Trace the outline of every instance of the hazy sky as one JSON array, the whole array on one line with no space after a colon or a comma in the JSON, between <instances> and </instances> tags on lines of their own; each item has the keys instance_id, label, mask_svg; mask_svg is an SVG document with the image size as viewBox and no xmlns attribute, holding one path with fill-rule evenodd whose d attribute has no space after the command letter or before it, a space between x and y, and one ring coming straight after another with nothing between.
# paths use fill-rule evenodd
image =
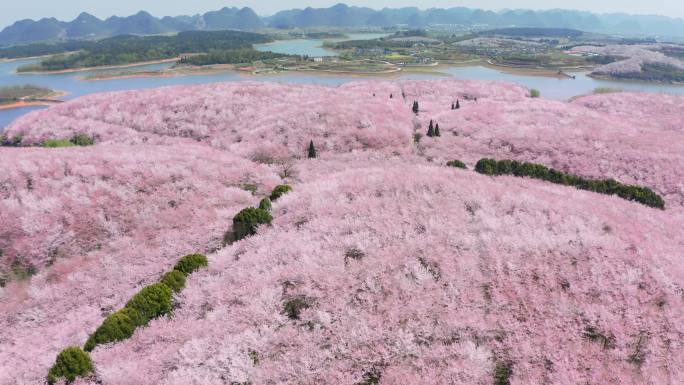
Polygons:
<instances>
[{"instance_id":1,"label":"hazy sky","mask_svg":"<svg viewBox=\"0 0 684 385\"><path fill-rule=\"evenodd\" d=\"M61 20L71 20L84 10L101 18L113 15L127 16L143 9L157 16L173 16L183 14L194 14L218 9L224 6L250 6L262 15L272 14L283 8L326 7L340 2L340 0L269 0L249 1L227 0L82 0L0 0L0 28L8 25L19 19L49 17L54 16ZM684 18L684 1L680 0L347 0L348 5L360 5L378 9L385 7L417 6L421 8L462 6L495 10L510 8L550 9L555 8L588 10L602 13L621 12L637 14L657 14Z\"/></svg>"}]
</instances>

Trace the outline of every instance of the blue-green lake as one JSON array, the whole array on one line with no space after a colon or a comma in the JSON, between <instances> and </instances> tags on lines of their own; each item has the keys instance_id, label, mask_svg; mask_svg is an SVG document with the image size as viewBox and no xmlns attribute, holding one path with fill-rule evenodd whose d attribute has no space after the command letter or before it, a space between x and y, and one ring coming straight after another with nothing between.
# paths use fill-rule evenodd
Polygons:
<instances>
[{"instance_id":1,"label":"blue-green lake","mask_svg":"<svg viewBox=\"0 0 684 385\"><path fill-rule=\"evenodd\" d=\"M337 52L322 47L326 41L331 42L336 42L348 40L367 40L380 38L390 35L379 33L359 33L357 34L347 34L347 37L342 39L308 39L282 40L271 43L255 45L255 49L262 51L270 51L283 54L304 55L311 57L338 56Z\"/></svg>"}]
</instances>

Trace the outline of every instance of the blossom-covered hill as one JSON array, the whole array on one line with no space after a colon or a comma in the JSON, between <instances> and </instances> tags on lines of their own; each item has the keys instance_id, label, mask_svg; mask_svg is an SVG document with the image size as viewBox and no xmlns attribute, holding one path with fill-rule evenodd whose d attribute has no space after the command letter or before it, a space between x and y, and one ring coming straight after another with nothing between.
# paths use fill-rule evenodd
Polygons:
<instances>
[{"instance_id":1,"label":"blossom-covered hill","mask_svg":"<svg viewBox=\"0 0 684 385\"><path fill-rule=\"evenodd\" d=\"M461 158L472 163L485 156L535 161L583 175L598 177L613 177L628 183L639 183L653 187L678 203L684 202L682 190L684 153L679 150L684 147L682 116L683 98L676 96L643 94L596 95L578 99L571 103L527 98L528 91L515 86L492 82L415 81L398 83L388 82L350 83L337 88L317 86L294 86L271 83L228 83L204 86L162 88L153 90L93 95L28 115L9 127L6 136L23 135L23 142L37 144L51 138L67 138L75 132L89 134L100 143L147 144L187 143L189 139L264 163L305 156L306 145L313 139L324 156L365 149L406 152L414 150L411 146L414 130L425 133L430 119L440 123L443 134L441 139L423 138L419 149L431 160ZM418 100L422 112L416 119L409 108L413 100ZM451 110L451 104L459 99L464 108Z\"/></svg>"},{"instance_id":2,"label":"blossom-covered hill","mask_svg":"<svg viewBox=\"0 0 684 385\"><path fill-rule=\"evenodd\" d=\"M509 84L453 81L425 82L357 82L335 88L257 83L222 84L93 95L27 115L10 126L4 135L27 145L84 134L95 139L95 146L58 149L25 147L0 149L4 172L0 176L0 271L6 282L0 293L0 384L42 384L59 350L83 343L107 315L120 308L139 288L154 282L183 254L200 251L209 255L209 268L192 275L177 298L173 316L156 319L125 341L97 347L92 353L96 374L78 384L505 384L679 384L684 375L684 159L684 98L664 95L620 94L589 96L567 103L528 98L526 90ZM625 200L525 178L488 176L444 166L447 160L461 159L471 168L480 157L533 161L586 177L607 178L651 187L667 201L663 211ZM223 237L239 209L254 204L279 183L289 183L294 190L274 203L272 226L261 226L255 236L224 246ZM307 303L297 320L286 317L283 306L294 297ZM430 120L440 125L441 137L423 137ZM319 158L305 159L308 142L314 141ZM419 101L420 113L411 112L412 101Z\"/></svg>"},{"instance_id":3,"label":"blossom-covered hill","mask_svg":"<svg viewBox=\"0 0 684 385\"><path fill-rule=\"evenodd\" d=\"M517 383L628 383L639 370L642 377L668 382L681 373L682 346L671 350L665 347L683 333L677 288L657 279L665 270L671 278L682 275L679 241L667 241L679 235L678 222L671 223L666 214L604 197L582 192L569 201L563 188L517 180L493 181L469 172L381 161L377 166L334 173L327 178L306 184L275 206L276 223L257 237L225 249L213 256L210 270L199 275L183 297L183 306L172 319L163 319L126 342L95 353L102 379L109 384L171 384L237 382L268 383L351 384L360 382L365 372L382 371L386 383L489 383L496 360L514 360ZM283 303L293 296L306 296L314 304L295 322L282 315ZM647 364L631 365L628 358L638 350L637 341L649 335ZM615 345L607 349L583 336L591 327L615 338ZM644 232L659 235L657 245L644 241ZM251 365L250 350L259 354L259 366ZM674 302L661 307L660 300Z\"/></svg>"},{"instance_id":4,"label":"blossom-covered hill","mask_svg":"<svg viewBox=\"0 0 684 385\"><path fill-rule=\"evenodd\" d=\"M602 65L595 69L593 73L599 75L611 75L616 77L639 78L643 78L642 74L646 66L650 65L654 65L669 69L674 72L684 70L684 62L678 58L669 56L664 53L670 50L680 50L681 46L673 44L654 43L656 44L625 44L601 46L581 46L573 47L572 51L588 54L596 54L614 58L617 61ZM656 77L654 80L663 80Z\"/></svg>"}]
</instances>

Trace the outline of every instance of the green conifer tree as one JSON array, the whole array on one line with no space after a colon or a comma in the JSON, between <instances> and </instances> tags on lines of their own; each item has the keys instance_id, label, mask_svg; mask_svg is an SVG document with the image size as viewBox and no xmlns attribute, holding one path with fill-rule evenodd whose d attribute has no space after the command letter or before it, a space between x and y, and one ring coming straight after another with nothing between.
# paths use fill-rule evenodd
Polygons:
<instances>
[{"instance_id":1,"label":"green conifer tree","mask_svg":"<svg viewBox=\"0 0 684 385\"><path fill-rule=\"evenodd\" d=\"M432 119L429 124L429 129L428 127L427 136L429 137L433 137L435 136L434 125Z\"/></svg>"},{"instance_id":2,"label":"green conifer tree","mask_svg":"<svg viewBox=\"0 0 684 385\"><path fill-rule=\"evenodd\" d=\"M435 126L434 133L434 134L436 137L440 137L441 136L438 122Z\"/></svg>"},{"instance_id":3,"label":"green conifer tree","mask_svg":"<svg viewBox=\"0 0 684 385\"><path fill-rule=\"evenodd\" d=\"M317 153L312 139L311 141L308 148L308 158L315 158L317 157Z\"/></svg>"}]
</instances>

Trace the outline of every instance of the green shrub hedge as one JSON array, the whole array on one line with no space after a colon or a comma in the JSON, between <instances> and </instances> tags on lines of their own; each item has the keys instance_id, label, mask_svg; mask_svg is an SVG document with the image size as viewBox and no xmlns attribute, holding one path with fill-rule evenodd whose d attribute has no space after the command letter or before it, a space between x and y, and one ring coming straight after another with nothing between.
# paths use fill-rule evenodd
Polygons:
<instances>
[{"instance_id":1,"label":"green shrub hedge","mask_svg":"<svg viewBox=\"0 0 684 385\"><path fill-rule=\"evenodd\" d=\"M600 180L589 180L575 175L567 174L545 166L526 162L522 163L514 160L503 160L499 161L485 158L478 161L475 168L476 172L486 175L494 176L501 175L508 175L523 176L548 181L553 183L576 187L576 188L609 195L616 195L624 199L637 202L654 208L665 209L665 204L663 198L649 188L632 185L626 185L612 179Z\"/></svg>"},{"instance_id":2,"label":"green shrub hedge","mask_svg":"<svg viewBox=\"0 0 684 385\"><path fill-rule=\"evenodd\" d=\"M459 160L451 160L446 163L446 165L450 167L454 167L463 169L467 169L466 165L461 161Z\"/></svg>"},{"instance_id":3,"label":"green shrub hedge","mask_svg":"<svg viewBox=\"0 0 684 385\"><path fill-rule=\"evenodd\" d=\"M43 147L48 148L58 148L69 147L73 147L74 145L71 141L64 139L48 139L43 143Z\"/></svg>"},{"instance_id":4,"label":"green shrub hedge","mask_svg":"<svg viewBox=\"0 0 684 385\"><path fill-rule=\"evenodd\" d=\"M491 176L498 175L497 170L498 163L495 159L483 158L476 163L475 167L475 171L481 174Z\"/></svg>"},{"instance_id":5,"label":"green shrub hedge","mask_svg":"<svg viewBox=\"0 0 684 385\"><path fill-rule=\"evenodd\" d=\"M93 372L93 365L90 356L79 347L72 346L65 349L59 353L55 363L49 371L48 373L47 380L48 384L52 385L62 378L66 379L67 382L73 382L78 377L85 377Z\"/></svg>"},{"instance_id":6,"label":"green shrub hedge","mask_svg":"<svg viewBox=\"0 0 684 385\"><path fill-rule=\"evenodd\" d=\"M166 285L170 288L177 293L181 291L185 287L186 279L186 274L179 270L173 270L168 272L161 278L160 282Z\"/></svg>"},{"instance_id":7,"label":"green shrub hedge","mask_svg":"<svg viewBox=\"0 0 684 385\"><path fill-rule=\"evenodd\" d=\"M84 346L85 351L89 352L99 345L124 340L132 336L137 327L145 323L145 320L138 310L131 308L124 308L107 317L100 326L89 338Z\"/></svg>"},{"instance_id":8,"label":"green shrub hedge","mask_svg":"<svg viewBox=\"0 0 684 385\"><path fill-rule=\"evenodd\" d=\"M84 134L75 134L72 138L68 139L48 139L43 143L43 147L50 148L70 147L75 146L89 146L94 144L94 140L90 137Z\"/></svg>"},{"instance_id":9,"label":"green shrub hedge","mask_svg":"<svg viewBox=\"0 0 684 385\"><path fill-rule=\"evenodd\" d=\"M177 270L187 275L191 274L200 268L208 266L208 261L205 255L199 254L190 254L183 257L178 261L174 267L174 270Z\"/></svg>"},{"instance_id":10,"label":"green shrub hedge","mask_svg":"<svg viewBox=\"0 0 684 385\"><path fill-rule=\"evenodd\" d=\"M280 185L276 187L275 187L270 196L270 199L273 203L283 195L291 191L293 189L288 185Z\"/></svg>"},{"instance_id":11,"label":"green shrub hedge","mask_svg":"<svg viewBox=\"0 0 684 385\"><path fill-rule=\"evenodd\" d=\"M144 288L139 292L127 303L125 307L136 310L142 315L143 324L147 324L150 320L171 312L172 308L172 289L162 283L156 283Z\"/></svg>"},{"instance_id":12,"label":"green shrub hedge","mask_svg":"<svg viewBox=\"0 0 684 385\"><path fill-rule=\"evenodd\" d=\"M513 373L513 366L511 362L504 361L506 362L496 362L493 378L494 377L493 385L510 385L510 379Z\"/></svg>"},{"instance_id":13,"label":"green shrub hedge","mask_svg":"<svg viewBox=\"0 0 684 385\"><path fill-rule=\"evenodd\" d=\"M23 134L18 134L20 135L16 135L12 138L9 138L5 135L0 135L0 146L11 147L16 147L20 146L23 139Z\"/></svg>"},{"instance_id":14,"label":"green shrub hedge","mask_svg":"<svg viewBox=\"0 0 684 385\"><path fill-rule=\"evenodd\" d=\"M253 195L256 195L258 188L259 187L255 184L244 184L240 187L244 190L249 192Z\"/></svg>"},{"instance_id":15,"label":"green shrub hedge","mask_svg":"<svg viewBox=\"0 0 684 385\"><path fill-rule=\"evenodd\" d=\"M261 200L258 208L266 211L270 211L272 207L272 203L270 199L267 197Z\"/></svg>"},{"instance_id":16,"label":"green shrub hedge","mask_svg":"<svg viewBox=\"0 0 684 385\"><path fill-rule=\"evenodd\" d=\"M241 210L233 219L233 231L235 235L235 239L239 240L256 233L257 227L261 224L270 224L272 220L272 216L268 211L258 208L250 208L252 207Z\"/></svg>"},{"instance_id":17,"label":"green shrub hedge","mask_svg":"<svg viewBox=\"0 0 684 385\"><path fill-rule=\"evenodd\" d=\"M70 142L77 146L90 146L94 144L94 140L90 137L85 134L75 134L70 140Z\"/></svg>"},{"instance_id":18,"label":"green shrub hedge","mask_svg":"<svg viewBox=\"0 0 684 385\"><path fill-rule=\"evenodd\" d=\"M355 384L356 385L375 385L380 384L381 378L382 380L382 375L380 371L376 369L375 369L368 371L363 374L363 379L362 381Z\"/></svg>"}]
</instances>

